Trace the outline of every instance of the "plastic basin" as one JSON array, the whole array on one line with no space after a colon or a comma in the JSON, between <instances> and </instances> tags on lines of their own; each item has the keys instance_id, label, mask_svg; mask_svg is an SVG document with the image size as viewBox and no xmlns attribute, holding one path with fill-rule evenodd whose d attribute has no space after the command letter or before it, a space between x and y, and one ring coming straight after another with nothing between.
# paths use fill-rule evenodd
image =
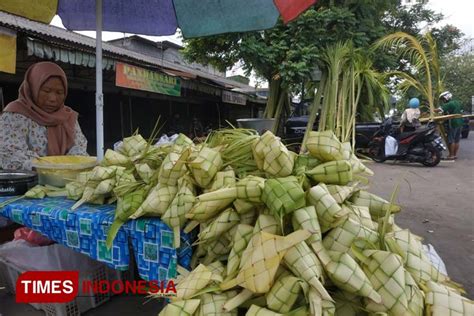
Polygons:
<instances>
[{"instance_id":1,"label":"plastic basin","mask_svg":"<svg viewBox=\"0 0 474 316\"><path fill-rule=\"evenodd\" d=\"M96 157L86 156L48 156L46 157L35 158L32 162L32 166L35 167L38 174L38 183L44 185L49 185L57 187L64 187L69 181L74 181L79 173L90 170L97 165L97 161Z\"/></svg>"},{"instance_id":2,"label":"plastic basin","mask_svg":"<svg viewBox=\"0 0 474 316\"><path fill-rule=\"evenodd\" d=\"M264 132L268 130L272 131L275 120L275 119L250 118L245 118L247 119L237 119L238 126L241 128L245 128L252 129L256 130L259 134L263 134Z\"/></svg>"}]
</instances>

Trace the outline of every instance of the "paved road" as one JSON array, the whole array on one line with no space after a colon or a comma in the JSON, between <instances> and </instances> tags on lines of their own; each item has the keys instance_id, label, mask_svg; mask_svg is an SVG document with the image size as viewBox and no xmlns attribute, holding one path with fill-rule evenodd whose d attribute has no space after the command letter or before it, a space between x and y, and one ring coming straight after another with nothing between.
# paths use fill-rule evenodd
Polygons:
<instances>
[{"instance_id":1,"label":"paved road","mask_svg":"<svg viewBox=\"0 0 474 316\"><path fill-rule=\"evenodd\" d=\"M398 199L399 204L403 206L402 212L396 216L396 221L402 228L408 228L425 239L424 243L432 244L445 263L450 277L456 281L463 284L470 298L474 299L474 132L471 132L470 138L461 140L459 159L454 162L442 162L437 167L429 168L414 164L395 164L391 162L380 164L374 163L369 165L376 174L371 180L371 192L381 195L388 199L396 183L402 178L401 189Z\"/></svg>"}]
</instances>

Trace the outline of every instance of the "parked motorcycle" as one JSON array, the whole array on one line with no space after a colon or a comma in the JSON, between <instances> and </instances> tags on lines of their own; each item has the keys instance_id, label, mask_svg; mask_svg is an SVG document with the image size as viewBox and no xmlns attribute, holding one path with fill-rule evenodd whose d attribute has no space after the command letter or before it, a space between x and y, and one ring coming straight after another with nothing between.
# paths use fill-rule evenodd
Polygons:
<instances>
[{"instance_id":1,"label":"parked motorcycle","mask_svg":"<svg viewBox=\"0 0 474 316\"><path fill-rule=\"evenodd\" d=\"M437 166L441 159L441 154L446 148L441 137L437 134L435 124L431 122L426 125L421 127L414 131L400 133L399 129L392 128L392 121L390 118L385 120L374 134L369 144L368 154L375 162L383 162L387 160L394 160L420 163L426 166L431 167ZM395 138L398 148L393 155L385 155L386 138L390 136Z\"/></svg>"}]
</instances>

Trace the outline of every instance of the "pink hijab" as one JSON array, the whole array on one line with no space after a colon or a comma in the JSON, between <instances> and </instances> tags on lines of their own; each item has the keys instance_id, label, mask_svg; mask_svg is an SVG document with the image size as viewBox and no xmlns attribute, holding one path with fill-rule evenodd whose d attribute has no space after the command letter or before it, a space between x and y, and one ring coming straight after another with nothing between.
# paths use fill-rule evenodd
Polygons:
<instances>
[{"instance_id":1,"label":"pink hijab","mask_svg":"<svg viewBox=\"0 0 474 316\"><path fill-rule=\"evenodd\" d=\"M38 97L41 86L51 77L59 77L63 83L66 96L68 87L65 73L59 66L51 62L40 62L31 66L27 71L23 82L20 87L18 99L8 104L4 111L9 112L18 113L31 119L40 125L47 127L48 136L48 156L57 155L65 155L73 147L75 138L75 127L77 120L78 114L69 107L62 104L54 113L49 113L41 109L37 104Z\"/></svg>"}]
</instances>

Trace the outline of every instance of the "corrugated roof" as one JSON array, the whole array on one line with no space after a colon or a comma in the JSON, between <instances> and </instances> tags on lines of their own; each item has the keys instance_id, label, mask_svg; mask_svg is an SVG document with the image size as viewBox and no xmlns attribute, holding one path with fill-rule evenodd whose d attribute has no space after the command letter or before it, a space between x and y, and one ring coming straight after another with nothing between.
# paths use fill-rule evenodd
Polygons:
<instances>
[{"instance_id":1,"label":"corrugated roof","mask_svg":"<svg viewBox=\"0 0 474 316\"><path fill-rule=\"evenodd\" d=\"M70 31L54 26L41 23L0 11L0 25L12 28L27 33L40 35L57 39L69 43L95 49L96 45L95 39L87 36ZM102 42L103 52L119 56L123 56L138 62L170 69L175 70L204 78L220 84L227 88L249 88L249 86L218 76L184 66L173 63L157 58L152 57L115 46L106 42Z\"/></svg>"}]
</instances>

